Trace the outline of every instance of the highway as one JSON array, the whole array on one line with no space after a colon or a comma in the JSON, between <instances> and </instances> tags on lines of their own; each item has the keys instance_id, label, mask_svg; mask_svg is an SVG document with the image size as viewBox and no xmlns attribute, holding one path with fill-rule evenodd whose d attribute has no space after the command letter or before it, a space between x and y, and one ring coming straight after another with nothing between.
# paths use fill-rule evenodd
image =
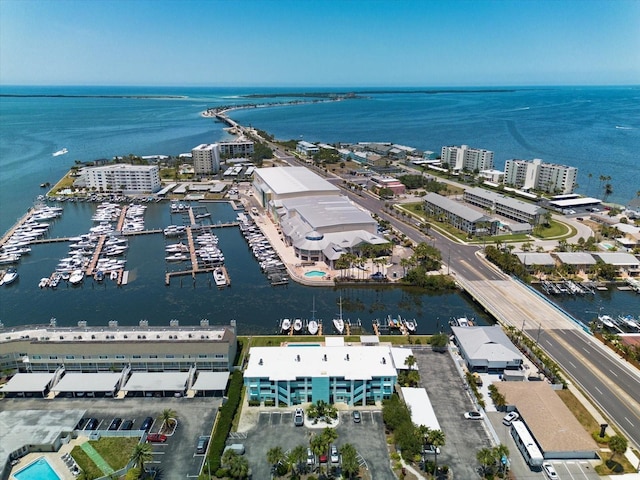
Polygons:
<instances>
[{"instance_id":1,"label":"highway","mask_svg":"<svg viewBox=\"0 0 640 480\"><path fill-rule=\"evenodd\" d=\"M540 304L540 309L523 304L511 305L518 302L514 297L492 302L492 310L502 310L489 312L497 318L505 318L514 313L513 308L527 309L527 326L535 324L536 329L524 330L533 339L539 338L539 345L561 368L573 383L579 386L608 419L618 427L636 448L640 447L640 372L626 364L597 340L586 333L567 318L555 311L555 322L550 322L546 313L550 308L542 298L535 301ZM481 247L454 242L434 229L430 229L428 236L385 211L384 202L365 191L357 193L345 188L341 189L355 203L379 216L416 243L425 242L441 250L443 263L457 279L476 284L485 289L491 289L490 282L501 285L508 284L511 290L521 290L527 288L518 284L476 255ZM297 167L301 162L274 144L269 144L278 158ZM341 178L315 170L333 184L342 187ZM522 292L524 296L531 296L530 292Z\"/></svg>"}]
</instances>

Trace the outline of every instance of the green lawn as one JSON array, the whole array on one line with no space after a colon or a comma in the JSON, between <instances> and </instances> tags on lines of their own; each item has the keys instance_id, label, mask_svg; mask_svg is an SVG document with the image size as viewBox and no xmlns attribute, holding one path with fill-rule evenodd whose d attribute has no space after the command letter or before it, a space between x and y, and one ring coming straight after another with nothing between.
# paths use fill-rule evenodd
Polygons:
<instances>
[{"instance_id":1,"label":"green lawn","mask_svg":"<svg viewBox=\"0 0 640 480\"><path fill-rule=\"evenodd\" d=\"M561 222L555 220L551 220L550 226L542 229L537 237L545 239L552 239L568 238L576 234L578 232L575 228Z\"/></svg>"},{"instance_id":2,"label":"green lawn","mask_svg":"<svg viewBox=\"0 0 640 480\"><path fill-rule=\"evenodd\" d=\"M138 437L103 437L97 441L90 441L90 443L111 468L116 471L126 466L136 445L140 442ZM86 473L86 478L99 478L105 474L101 471L80 446L75 446L71 453L72 456L81 469Z\"/></svg>"}]
</instances>

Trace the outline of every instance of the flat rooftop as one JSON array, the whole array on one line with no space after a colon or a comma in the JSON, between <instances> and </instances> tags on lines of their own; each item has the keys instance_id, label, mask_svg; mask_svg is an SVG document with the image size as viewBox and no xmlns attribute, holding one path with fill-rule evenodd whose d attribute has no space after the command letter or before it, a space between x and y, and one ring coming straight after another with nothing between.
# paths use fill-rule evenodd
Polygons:
<instances>
[{"instance_id":1,"label":"flat rooftop","mask_svg":"<svg viewBox=\"0 0 640 480\"><path fill-rule=\"evenodd\" d=\"M288 380L292 381L300 377L343 377L347 380L369 380L375 377L393 377L397 376L389 346L341 346L328 347L320 346L290 347L254 347L250 349L250 356L247 368L244 373L244 378L268 378L272 380Z\"/></svg>"},{"instance_id":2,"label":"flat rooftop","mask_svg":"<svg viewBox=\"0 0 640 480\"><path fill-rule=\"evenodd\" d=\"M545 454L552 452L595 452L598 448L595 442L578 421L553 389L546 382L498 382L494 384L505 397L508 405L515 405L526 424Z\"/></svg>"},{"instance_id":3,"label":"flat rooftop","mask_svg":"<svg viewBox=\"0 0 640 480\"><path fill-rule=\"evenodd\" d=\"M275 194L300 193L307 193L316 191L329 192L339 192L339 188L335 186L310 170L304 167L274 167L270 168L258 168L255 172L269 187Z\"/></svg>"}]
</instances>

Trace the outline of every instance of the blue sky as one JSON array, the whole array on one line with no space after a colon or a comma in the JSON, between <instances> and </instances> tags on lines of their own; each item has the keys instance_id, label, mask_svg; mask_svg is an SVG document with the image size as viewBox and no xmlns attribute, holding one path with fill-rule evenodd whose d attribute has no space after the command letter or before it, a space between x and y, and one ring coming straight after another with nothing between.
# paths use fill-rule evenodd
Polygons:
<instances>
[{"instance_id":1,"label":"blue sky","mask_svg":"<svg viewBox=\"0 0 640 480\"><path fill-rule=\"evenodd\" d=\"M0 85L182 85L233 86L481 86L512 85L607 85L640 83L640 0L505 0L483 1L435 0L359 1L265 0L255 1L81 0L0 0Z\"/></svg>"}]
</instances>

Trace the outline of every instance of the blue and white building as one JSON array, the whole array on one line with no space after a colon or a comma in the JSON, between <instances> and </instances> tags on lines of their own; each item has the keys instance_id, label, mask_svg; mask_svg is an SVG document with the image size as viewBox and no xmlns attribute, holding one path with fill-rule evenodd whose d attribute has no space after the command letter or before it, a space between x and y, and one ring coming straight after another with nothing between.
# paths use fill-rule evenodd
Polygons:
<instances>
[{"instance_id":1,"label":"blue and white building","mask_svg":"<svg viewBox=\"0 0 640 480\"><path fill-rule=\"evenodd\" d=\"M321 400L332 404L341 402L350 405L365 405L369 402L379 402L392 396L397 374L390 346L329 346L302 344L295 344L283 347L255 347L251 349L248 365L244 373L244 381L249 401L272 402L279 404L293 405Z\"/></svg>"}]
</instances>

